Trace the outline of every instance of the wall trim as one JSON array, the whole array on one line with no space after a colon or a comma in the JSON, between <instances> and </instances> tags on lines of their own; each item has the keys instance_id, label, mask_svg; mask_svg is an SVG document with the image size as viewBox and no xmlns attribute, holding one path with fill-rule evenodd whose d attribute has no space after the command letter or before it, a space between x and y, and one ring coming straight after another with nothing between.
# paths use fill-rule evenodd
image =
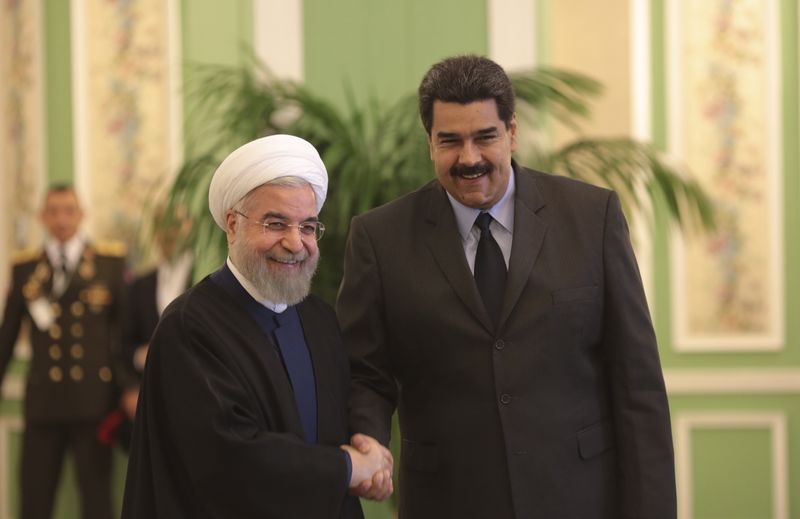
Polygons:
<instances>
[{"instance_id":1,"label":"wall trim","mask_svg":"<svg viewBox=\"0 0 800 519\"><path fill-rule=\"evenodd\" d=\"M183 162L184 157L183 134L183 102L182 98L183 88L182 78L183 62L181 42L182 42L182 27L179 0L167 0L167 25L169 33L167 40L170 106L171 104L170 117L169 175L174 178Z\"/></svg>"},{"instance_id":2,"label":"wall trim","mask_svg":"<svg viewBox=\"0 0 800 519\"><path fill-rule=\"evenodd\" d=\"M696 332L690 329L690 309L695 305L687 289L687 273L689 269L684 260L688 250L683 235L675 231L671 238L671 266L675 273L671 278L673 320L672 324L673 348L678 353L775 352L785 350L784 320L785 308L783 254L783 199L781 195L780 181L783 170L780 148L783 139L781 127L781 92L779 0L768 0L763 4L764 14L764 66L764 82L768 91L767 99L763 99L765 144L764 153L765 168L764 193L766 210L764 234L768 237L768 249L762 274L766 280L764 288L769 307L763 331L750 331L743 326L733 330ZM669 153L685 161L682 136L684 128L684 103L682 63L685 55L679 45L684 31L680 23L684 8L691 3L686 0L667 0L665 4L665 12L667 47L667 136Z\"/></svg>"},{"instance_id":3,"label":"wall trim","mask_svg":"<svg viewBox=\"0 0 800 519\"><path fill-rule=\"evenodd\" d=\"M13 401L22 401L24 397L25 383L24 377L16 374L10 374L6 375L0 388L0 395L4 400Z\"/></svg>"},{"instance_id":4,"label":"wall trim","mask_svg":"<svg viewBox=\"0 0 800 519\"><path fill-rule=\"evenodd\" d=\"M800 368L765 368L723 369L715 368L711 369L664 369L664 377L668 393L673 395L690 394L768 394L785 393L800 394Z\"/></svg>"},{"instance_id":5,"label":"wall trim","mask_svg":"<svg viewBox=\"0 0 800 519\"><path fill-rule=\"evenodd\" d=\"M277 78L302 82L304 77L304 45L303 0L253 0L254 43L256 55Z\"/></svg>"},{"instance_id":6,"label":"wall trim","mask_svg":"<svg viewBox=\"0 0 800 519\"><path fill-rule=\"evenodd\" d=\"M772 461L772 496L773 519L789 519L788 468L788 449L787 418L783 412L753 412L749 411L733 412L694 412L678 413L675 419L676 441L676 468L678 511L678 518L688 519L692 517L693 501L692 480L691 433L693 429L708 428L723 429L768 429L771 434Z\"/></svg>"},{"instance_id":7,"label":"wall trim","mask_svg":"<svg viewBox=\"0 0 800 519\"><path fill-rule=\"evenodd\" d=\"M87 89L85 40L84 36L86 31L84 24L85 16L85 2L82 0L70 1L70 12L71 52L72 64L71 71L72 75L73 131L74 162L73 175L73 184L80 200L87 205L91 203L91 189L89 176L87 172L88 166L88 137L83 118L86 111L86 101L84 93ZM91 223L94 217L93 211L89 211L84 218L83 228L92 229Z\"/></svg>"},{"instance_id":8,"label":"wall trim","mask_svg":"<svg viewBox=\"0 0 800 519\"><path fill-rule=\"evenodd\" d=\"M652 142L652 113L653 109L651 76L652 64L651 50L652 48L650 0L629 0L630 17L629 22L629 36L631 99L631 119L632 137L643 142ZM654 226L649 223L653 221L653 207L647 202L646 207L636 211L631 223L631 227L638 264L651 315L656 315L655 295L653 238ZM649 201L645 187L640 181L636 188L640 200Z\"/></svg>"},{"instance_id":9,"label":"wall trim","mask_svg":"<svg viewBox=\"0 0 800 519\"><path fill-rule=\"evenodd\" d=\"M537 63L537 22L536 18L537 12L536 4L538 0L487 0L487 29L488 51L489 57L503 67L508 72L533 68Z\"/></svg>"},{"instance_id":10,"label":"wall trim","mask_svg":"<svg viewBox=\"0 0 800 519\"><path fill-rule=\"evenodd\" d=\"M5 462L0 464L0 519L12 519L12 515L9 507L11 501L9 493L12 491L10 483L17 478L13 478L8 474L12 468L9 463ZM7 454L9 447L9 435L13 432L22 432L23 428L22 419L18 417L4 416L0 416L0 459L9 460Z\"/></svg>"}]
</instances>

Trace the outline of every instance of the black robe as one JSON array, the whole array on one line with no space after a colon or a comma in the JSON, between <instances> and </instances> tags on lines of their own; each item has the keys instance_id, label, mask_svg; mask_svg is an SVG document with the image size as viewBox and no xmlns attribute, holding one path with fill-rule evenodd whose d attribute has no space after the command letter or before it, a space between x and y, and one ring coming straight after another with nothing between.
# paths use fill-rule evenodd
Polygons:
<instances>
[{"instance_id":1,"label":"black robe","mask_svg":"<svg viewBox=\"0 0 800 519\"><path fill-rule=\"evenodd\" d=\"M291 386L277 349L239 302L208 277L178 298L166 309L151 341L136 417L122 512L122 519L277 518L358 518L363 516L357 498L347 496L348 464L339 445L348 443L347 414L349 371L334 314L328 305L312 295L297 306L311 357L317 386L318 444L306 444Z\"/></svg>"}]
</instances>

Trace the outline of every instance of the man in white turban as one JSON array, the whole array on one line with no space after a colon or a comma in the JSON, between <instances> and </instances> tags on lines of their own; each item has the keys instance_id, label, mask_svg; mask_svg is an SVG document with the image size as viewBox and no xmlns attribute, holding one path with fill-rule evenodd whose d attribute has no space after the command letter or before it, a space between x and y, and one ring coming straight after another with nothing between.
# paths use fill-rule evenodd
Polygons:
<instances>
[{"instance_id":1,"label":"man in white turban","mask_svg":"<svg viewBox=\"0 0 800 519\"><path fill-rule=\"evenodd\" d=\"M216 170L209 189L209 209L216 222L227 234L229 256L223 266L173 302L163 314L150 343L133 435L122 518L275 517L362 518L357 495L384 500L391 492L392 455L371 437L356 435L348 443L347 404L350 383L348 366L332 308L308 291L320 255L317 243L325 228L317 218L327 191L327 172L314 146L296 136L272 135L247 143L230 154Z\"/></svg>"}]
</instances>

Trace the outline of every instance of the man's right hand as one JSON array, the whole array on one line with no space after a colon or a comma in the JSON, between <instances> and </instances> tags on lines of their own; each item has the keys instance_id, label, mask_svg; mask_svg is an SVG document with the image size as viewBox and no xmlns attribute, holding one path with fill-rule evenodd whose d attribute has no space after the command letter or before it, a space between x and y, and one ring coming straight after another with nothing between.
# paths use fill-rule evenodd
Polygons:
<instances>
[{"instance_id":1,"label":"man's right hand","mask_svg":"<svg viewBox=\"0 0 800 519\"><path fill-rule=\"evenodd\" d=\"M351 494L364 498L381 501L389 497L393 491L392 473L393 469L393 458L389 450L383 446L372 437L361 434L355 434L351 439L351 445L344 445L340 447L349 453L352 463L352 472L349 486Z\"/></svg>"}]
</instances>

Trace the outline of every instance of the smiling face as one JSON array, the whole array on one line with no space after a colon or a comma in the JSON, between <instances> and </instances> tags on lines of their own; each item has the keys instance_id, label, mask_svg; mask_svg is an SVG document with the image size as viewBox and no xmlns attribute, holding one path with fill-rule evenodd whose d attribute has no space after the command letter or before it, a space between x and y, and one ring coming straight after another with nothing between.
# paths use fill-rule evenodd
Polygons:
<instances>
[{"instance_id":1,"label":"smiling face","mask_svg":"<svg viewBox=\"0 0 800 519\"><path fill-rule=\"evenodd\" d=\"M439 182L456 200L469 207L483 209L490 207L500 200L507 189L511 168L511 155L516 149L516 122L513 115L507 127L499 117L495 100L489 99L466 104L438 101L434 101L431 133L429 137L430 152Z\"/></svg>"},{"instance_id":2,"label":"smiling face","mask_svg":"<svg viewBox=\"0 0 800 519\"><path fill-rule=\"evenodd\" d=\"M301 223L317 221L316 197L311 186L266 185L257 188L247 195L237 209L248 217L240 216L232 209L227 212L227 235L231 260L237 268L259 291L263 297L274 303L297 304L307 296L319 257L319 251L315 236L301 234L296 226ZM265 221L281 221L291 226L280 232L266 230L261 223Z\"/></svg>"}]
</instances>

